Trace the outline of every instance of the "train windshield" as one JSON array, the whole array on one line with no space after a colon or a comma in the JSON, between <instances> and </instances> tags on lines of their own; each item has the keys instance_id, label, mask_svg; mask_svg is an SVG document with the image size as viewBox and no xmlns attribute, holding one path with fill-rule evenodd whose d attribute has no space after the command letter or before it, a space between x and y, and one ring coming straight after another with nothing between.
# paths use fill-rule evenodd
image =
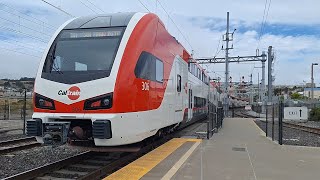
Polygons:
<instances>
[{"instance_id":1,"label":"train windshield","mask_svg":"<svg viewBox=\"0 0 320 180\"><path fill-rule=\"evenodd\" d=\"M97 79L107 77L110 75L112 66L123 34L124 28L99 28L97 29L87 29L63 30L52 45L48 54L42 72L42 78L53 81L67 84L71 84L83 82Z\"/></svg>"}]
</instances>

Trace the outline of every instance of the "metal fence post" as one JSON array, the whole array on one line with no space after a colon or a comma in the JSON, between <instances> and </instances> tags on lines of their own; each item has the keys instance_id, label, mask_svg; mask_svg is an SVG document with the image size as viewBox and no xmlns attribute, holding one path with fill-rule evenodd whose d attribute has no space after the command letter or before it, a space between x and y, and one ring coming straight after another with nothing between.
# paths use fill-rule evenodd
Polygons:
<instances>
[{"instance_id":1,"label":"metal fence post","mask_svg":"<svg viewBox=\"0 0 320 180\"><path fill-rule=\"evenodd\" d=\"M278 140L280 145L282 145L282 138L283 140L282 134L283 136L282 131L282 122L283 118L282 120L283 116L283 103L282 101L279 105L279 129L278 127L279 131L279 138Z\"/></svg>"},{"instance_id":2,"label":"metal fence post","mask_svg":"<svg viewBox=\"0 0 320 180\"><path fill-rule=\"evenodd\" d=\"M7 116L7 100L5 98L4 109L4 120L6 120Z\"/></svg>"},{"instance_id":3,"label":"metal fence post","mask_svg":"<svg viewBox=\"0 0 320 180\"><path fill-rule=\"evenodd\" d=\"M274 142L274 122L275 124L274 119L274 114L275 116L274 111L274 103L272 103L272 139Z\"/></svg>"},{"instance_id":4,"label":"metal fence post","mask_svg":"<svg viewBox=\"0 0 320 180\"><path fill-rule=\"evenodd\" d=\"M27 89L24 89L24 98L23 113L23 133L25 136L25 132L26 120L26 97Z\"/></svg>"},{"instance_id":5,"label":"metal fence post","mask_svg":"<svg viewBox=\"0 0 320 180\"><path fill-rule=\"evenodd\" d=\"M268 106L266 106L266 129L265 127L266 131L265 134L266 132L266 137L268 137Z\"/></svg>"}]
</instances>

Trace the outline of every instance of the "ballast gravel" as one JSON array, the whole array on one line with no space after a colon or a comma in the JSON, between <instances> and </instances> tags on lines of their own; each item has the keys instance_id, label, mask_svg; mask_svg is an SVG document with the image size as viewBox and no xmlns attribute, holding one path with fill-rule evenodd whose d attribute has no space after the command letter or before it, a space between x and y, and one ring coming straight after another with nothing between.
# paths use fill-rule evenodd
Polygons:
<instances>
[{"instance_id":1,"label":"ballast gravel","mask_svg":"<svg viewBox=\"0 0 320 180\"><path fill-rule=\"evenodd\" d=\"M76 148L65 145L56 147L50 146L42 146L29 149L21 151L9 153L8 154L0 155L0 179L7 177L26 171L40 166L58 161L75 155L85 151Z\"/></svg>"},{"instance_id":2,"label":"ballast gravel","mask_svg":"<svg viewBox=\"0 0 320 180\"><path fill-rule=\"evenodd\" d=\"M320 135L318 135L299 130L286 127L283 126L283 144L289 145L304 146L320 147ZM266 125L265 121L255 120L255 122L265 133L266 131ZM275 141L278 141L278 133L279 135L278 127L278 123L277 121L274 125L274 137ZM272 123L270 122L268 122L268 137L272 138Z\"/></svg>"}]
</instances>

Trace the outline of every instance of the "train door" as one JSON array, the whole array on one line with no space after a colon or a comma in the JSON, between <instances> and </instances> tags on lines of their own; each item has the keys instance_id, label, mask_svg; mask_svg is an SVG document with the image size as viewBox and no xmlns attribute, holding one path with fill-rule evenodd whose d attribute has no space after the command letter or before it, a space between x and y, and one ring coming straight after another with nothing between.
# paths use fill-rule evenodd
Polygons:
<instances>
[{"instance_id":1,"label":"train door","mask_svg":"<svg viewBox=\"0 0 320 180\"><path fill-rule=\"evenodd\" d=\"M175 122L178 122L182 120L183 116L183 99L182 88L183 84L182 79L182 64L179 60L175 61L175 67L176 77L175 75L176 81L175 80L176 84L175 99L175 118Z\"/></svg>"},{"instance_id":2,"label":"train door","mask_svg":"<svg viewBox=\"0 0 320 180\"><path fill-rule=\"evenodd\" d=\"M189 94L188 100L189 104L188 102L188 120L189 122L192 118L193 114L192 115L193 102L193 98L191 86L189 87L189 91L188 96Z\"/></svg>"}]
</instances>

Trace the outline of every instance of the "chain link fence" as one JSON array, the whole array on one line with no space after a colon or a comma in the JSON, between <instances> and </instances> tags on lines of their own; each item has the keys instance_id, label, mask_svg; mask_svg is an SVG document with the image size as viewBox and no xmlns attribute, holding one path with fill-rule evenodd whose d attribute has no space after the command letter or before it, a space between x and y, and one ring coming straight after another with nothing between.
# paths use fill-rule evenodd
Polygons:
<instances>
[{"instance_id":1,"label":"chain link fence","mask_svg":"<svg viewBox=\"0 0 320 180\"><path fill-rule=\"evenodd\" d=\"M265 108L265 130L266 136L270 137L273 141L279 141L279 138L281 138L281 134L279 132L281 124L279 123L282 123L280 118L281 114L282 103L278 102L272 102L274 103L267 104Z\"/></svg>"},{"instance_id":2,"label":"chain link fence","mask_svg":"<svg viewBox=\"0 0 320 180\"><path fill-rule=\"evenodd\" d=\"M16 97L14 98L0 98L0 120L23 120L24 116L24 111L25 101L26 103L26 119L31 118L32 114L33 114L32 99L31 97L27 97L26 99L23 97Z\"/></svg>"}]
</instances>

